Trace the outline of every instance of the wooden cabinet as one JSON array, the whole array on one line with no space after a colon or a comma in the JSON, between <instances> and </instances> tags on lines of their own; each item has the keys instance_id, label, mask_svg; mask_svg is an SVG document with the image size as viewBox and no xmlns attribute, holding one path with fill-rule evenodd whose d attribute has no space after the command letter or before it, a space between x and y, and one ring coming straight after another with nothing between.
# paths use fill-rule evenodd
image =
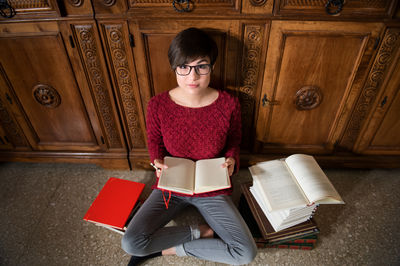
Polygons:
<instances>
[{"instance_id":1,"label":"wooden cabinet","mask_svg":"<svg viewBox=\"0 0 400 266\"><path fill-rule=\"evenodd\" d=\"M263 143L262 150L266 152L279 153L305 152L314 154L323 153L331 153L342 134L351 109L354 104L369 62L374 52L375 43L379 42L379 37L384 25L377 23L362 23L283 21L272 21L262 90L261 94L257 124L257 139Z\"/></svg>"},{"instance_id":2,"label":"wooden cabinet","mask_svg":"<svg viewBox=\"0 0 400 266\"><path fill-rule=\"evenodd\" d=\"M337 162L329 165L341 166L344 158L349 163L356 161L355 167L371 166L371 162L390 160L389 167L400 163L398 136L399 73L399 6L396 0L358 1L223 0L187 1L140 0L136 1L104 0L33 0L29 2L13 0L18 15L11 19L0 19L0 160L94 162L110 168L148 167L146 127L146 107L151 97L176 86L175 75L169 66L167 52L170 42L178 32L189 27L198 27L208 31L218 44L219 56L213 74L211 86L227 90L239 97L241 103L243 136L241 145L244 162L280 157L296 152L317 155L319 161ZM335 6L342 1L344 6Z\"/></svg>"},{"instance_id":3,"label":"wooden cabinet","mask_svg":"<svg viewBox=\"0 0 400 266\"><path fill-rule=\"evenodd\" d=\"M15 154L7 154L8 156L27 157L35 156L35 152L42 151L42 156L55 157L75 158L79 152L81 157L86 157L81 153L102 154L113 153L123 160L125 151L122 132L119 126L117 114L113 103L112 92L106 82L105 74L106 70L101 65L100 55L98 49L100 41L95 38L96 31L94 23L82 24L48 22L38 23L19 23L1 24L0 44L2 51L0 58L2 104L9 116L15 123L14 127L20 129L23 133L19 132L20 142L26 141L30 152ZM4 128L8 124L7 119L2 117L0 121Z\"/></svg>"}]
</instances>

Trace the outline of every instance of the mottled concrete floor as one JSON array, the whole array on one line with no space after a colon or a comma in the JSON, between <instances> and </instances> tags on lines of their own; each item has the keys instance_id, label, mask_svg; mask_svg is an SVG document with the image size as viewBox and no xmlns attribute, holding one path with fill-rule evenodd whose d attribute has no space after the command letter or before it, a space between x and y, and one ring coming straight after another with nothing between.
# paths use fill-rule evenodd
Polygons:
<instances>
[{"instance_id":1,"label":"mottled concrete floor","mask_svg":"<svg viewBox=\"0 0 400 266\"><path fill-rule=\"evenodd\" d=\"M0 163L0 265L126 265L130 257L121 250L120 243L121 235L81 220L93 200L108 178L112 176L151 184L154 172L141 170L131 171L106 170L94 165L60 164ZM250 265L400 265L400 250L399 246L400 232L400 170L349 170L325 169L326 173L345 201L347 205L324 205L319 208L315 217L321 231L316 248L310 251L275 249L260 249L256 258ZM156 258L148 261L143 265L221 265L192 258L180 258L172 256ZM179 224L201 219L194 209L190 209L174 221ZM248 171L244 168L235 178L235 183L244 182L251 179ZM237 184L233 197L236 203L240 194ZM146 186L144 194L150 193L150 186Z\"/></svg>"}]
</instances>

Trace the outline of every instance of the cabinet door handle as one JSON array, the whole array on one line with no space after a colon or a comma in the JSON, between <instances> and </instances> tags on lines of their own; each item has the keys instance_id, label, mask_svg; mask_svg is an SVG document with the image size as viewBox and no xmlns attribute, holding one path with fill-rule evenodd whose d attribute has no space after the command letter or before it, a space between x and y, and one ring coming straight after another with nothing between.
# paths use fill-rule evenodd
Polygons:
<instances>
[{"instance_id":1,"label":"cabinet door handle","mask_svg":"<svg viewBox=\"0 0 400 266\"><path fill-rule=\"evenodd\" d=\"M382 109L387 102L388 98L389 97L385 96L382 101L381 104L380 108L381 107Z\"/></svg>"},{"instance_id":2,"label":"cabinet door handle","mask_svg":"<svg viewBox=\"0 0 400 266\"><path fill-rule=\"evenodd\" d=\"M262 100L262 106L264 107L268 105L278 105L279 103L279 101L272 101L268 99L266 94L264 94Z\"/></svg>"},{"instance_id":3,"label":"cabinet door handle","mask_svg":"<svg viewBox=\"0 0 400 266\"><path fill-rule=\"evenodd\" d=\"M6 95L6 98L10 104L11 106L13 103L12 98L10 97L8 93L4 94Z\"/></svg>"}]
</instances>

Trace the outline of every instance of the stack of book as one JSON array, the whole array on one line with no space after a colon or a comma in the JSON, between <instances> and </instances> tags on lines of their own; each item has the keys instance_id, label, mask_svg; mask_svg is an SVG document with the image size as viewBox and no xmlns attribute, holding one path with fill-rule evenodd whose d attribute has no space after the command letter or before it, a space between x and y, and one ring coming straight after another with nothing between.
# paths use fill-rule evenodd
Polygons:
<instances>
[{"instance_id":1,"label":"stack of book","mask_svg":"<svg viewBox=\"0 0 400 266\"><path fill-rule=\"evenodd\" d=\"M255 199L249 189L252 183L241 184L242 195L239 202L239 210L252 233L258 248L286 248L295 249L310 250L315 247L317 240L317 236L320 231L313 219L304 222L286 229L276 232Z\"/></svg>"},{"instance_id":2,"label":"stack of book","mask_svg":"<svg viewBox=\"0 0 400 266\"><path fill-rule=\"evenodd\" d=\"M319 204L342 204L344 203L337 191L312 156L300 154L294 154L285 159L263 162L249 167L253 180L253 185L249 189L252 195L273 228L277 232L294 226L310 220L314 214Z\"/></svg>"},{"instance_id":3,"label":"stack of book","mask_svg":"<svg viewBox=\"0 0 400 266\"><path fill-rule=\"evenodd\" d=\"M83 219L93 223L121 234L124 234L127 226L134 215L141 205L139 198L145 186L145 184L127 180L111 177L103 187L95 199L86 213Z\"/></svg>"}]
</instances>

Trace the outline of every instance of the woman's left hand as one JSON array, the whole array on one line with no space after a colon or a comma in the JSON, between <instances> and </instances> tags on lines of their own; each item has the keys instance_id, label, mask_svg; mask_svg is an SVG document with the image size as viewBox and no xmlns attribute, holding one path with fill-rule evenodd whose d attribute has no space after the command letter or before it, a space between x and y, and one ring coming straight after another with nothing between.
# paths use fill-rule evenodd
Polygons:
<instances>
[{"instance_id":1,"label":"woman's left hand","mask_svg":"<svg viewBox=\"0 0 400 266\"><path fill-rule=\"evenodd\" d=\"M235 163L235 159L231 157L230 157L226 158L224 165L223 163L222 166L222 167L226 168L227 166L229 175L230 176L233 174L234 170Z\"/></svg>"}]
</instances>

